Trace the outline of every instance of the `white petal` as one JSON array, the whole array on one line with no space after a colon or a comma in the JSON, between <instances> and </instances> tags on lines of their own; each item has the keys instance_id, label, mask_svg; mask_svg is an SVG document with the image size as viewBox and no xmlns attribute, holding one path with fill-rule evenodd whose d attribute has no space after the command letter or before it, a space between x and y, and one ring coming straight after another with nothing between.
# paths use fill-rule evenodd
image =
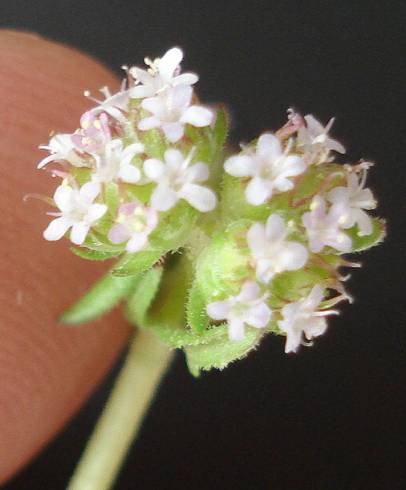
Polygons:
<instances>
[{"instance_id":1,"label":"white petal","mask_svg":"<svg viewBox=\"0 0 406 490\"><path fill-rule=\"evenodd\" d=\"M153 192L151 199L151 203L152 207L159 211L166 211L173 207L179 199L177 194L174 190L167 186L163 185L158 185Z\"/></svg>"},{"instance_id":2,"label":"white petal","mask_svg":"<svg viewBox=\"0 0 406 490\"><path fill-rule=\"evenodd\" d=\"M183 51L179 48L175 47L167 51L163 57L157 62L158 68L160 73L164 79L169 79L173 76L176 69L179 65L183 58Z\"/></svg>"},{"instance_id":3,"label":"white petal","mask_svg":"<svg viewBox=\"0 0 406 490\"><path fill-rule=\"evenodd\" d=\"M291 330L287 332L285 347L285 353L296 352L300 345L301 345L302 335L302 331ZM281 329L281 323L283 322L277 322Z\"/></svg>"},{"instance_id":4,"label":"white petal","mask_svg":"<svg viewBox=\"0 0 406 490\"><path fill-rule=\"evenodd\" d=\"M178 150L171 148L167 150L166 150L164 155L165 161L170 169L174 171L180 169L185 159L182 153Z\"/></svg>"},{"instance_id":5,"label":"white petal","mask_svg":"<svg viewBox=\"0 0 406 490\"><path fill-rule=\"evenodd\" d=\"M143 119L138 123L138 128L142 131L146 131L155 128L159 127L161 125L161 121L156 117L155 116L151 116Z\"/></svg>"},{"instance_id":6,"label":"white petal","mask_svg":"<svg viewBox=\"0 0 406 490\"><path fill-rule=\"evenodd\" d=\"M277 137L270 133L267 133L260 136L257 143L257 153L260 158L266 160L274 161L278 159L282 154L282 147L280 141Z\"/></svg>"},{"instance_id":7,"label":"white petal","mask_svg":"<svg viewBox=\"0 0 406 490\"><path fill-rule=\"evenodd\" d=\"M251 251L255 258L265 257L268 246L268 243L266 237L264 224L258 223L252 224L247 233L247 242Z\"/></svg>"},{"instance_id":8,"label":"white petal","mask_svg":"<svg viewBox=\"0 0 406 490\"><path fill-rule=\"evenodd\" d=\"M274 266L274 261L270 259L258 259L256 266L256 275L259 281L267 285L272 279L276 273Z\"/></svg>"},{"instance_id":9,"label":"white petal","mask_svg":"<svg viewBox=\"0 0 406 490\"><path fill-rule=\"evenodd\" d=\"M199 106L190 106L183 114L180 120L183 123L188 123L194 126L198 127L202 127L210 125L212 123L214 115L212 111L206 108Z\"/></svg>"},{"instance_id":10,"label":"white petal","mask_svg":"<svg viewBox=\"0 0 406 490\"><path fill-rule=\"evenodd\" d=\"M228 323L228 329L229 339L232 341L241 341L243 340L245 336L245 332L244 323L242 320L235 318L236 319L231 319Z\"/></svg>"},{"instance_id":11,"label":"white petal","mask_svg":"<svg viewBox=\"0 0 406 490\"><path fill-rule=\"evenodd\" d=\"M317 309L319 305L322 301L324 297L324 290L321 286L317 284L312 289L308 296L305 300L305 305L306 309L313 310L313 311Z\"/></svg>"},{"instance_id":12,"label":"white petal","mask_svg":"<svg viewBox=\"0 0 406 490\"><path fill-rule=\"evenodd\" d=\"M108 208L105 204L100 204L96 203L96 204L91 205L88 210L87 214L85 218L86 223L90 225L91 224L101 218L106 212Z\"/></svg>"},{"instance_id":13,"label":"white petal","mask_svg":"<svg viewBox=\"0 0 406 490\"><path fill-rule=\"evenodd\" d=\"M180 85L192 85L196 83L199 79L199 78L196 74L192 73L184 73L173 78L173 86Z\"/></svg>"},{"instance_id":14,"label":"white petal","mask_svg":"<svg viewBox=\"0 0 406 490\"><path fill-rule=\"evenodd\" d=\"M54 241L58 240L63 237L66 232L70 227L72 225L72 221L62 216L50 222L48 226L43 233L44 238L49 241Z\"/></svg>"},{"instance_id":15,"label":"white petal","mask_svg":"<svg viewBox=\"0 0 406 490\"><path fill-rule=\"evenodd\" d=\"M272 195L272 184L264 179L258 177L254 177L247 186L245 193L246 198L248 202L253 205L260 205L266 202Z\"/></svg>"},{"instance_id":16,"label":"white petal","mask_svg":"<svg viewBox=\"0 0 406 490\"><path fill-rule=\"evenodd\" d=\"M131 67L130 72L134 79L143 84L149 86L154 83L154 77L146 70L136 67ZM142 87L136 86L135 88L144 88Z\"/></svg>"},{"instance_id":17,"label":"white petal","mask_svg":"<svg viewBox=\"0 0 406 490\"><path fill-rule=\"evenodd\" d=\"M287 270L288 271L298 270L302 268L306 263L308 259L308 252L306 248L301 244L297 242L288 242L290 241L284 243L283 247L277 257L277 264L281 271Z\"/></svg>"},{"instance_id":18,"label":"white petal","mask_svg":"<svg viewBox=\"0 0 406 490\"><path fill-rule=\"evenodd\" d=\"M250 156L246 155L236 155L238 156L233 156L227 159L224 165L225 171L229 174L236 177L244 177L251 176L255 175L256 168L254 159Z\"/></svg>"},{"instance_id":19,"label":"white petal","mask_svg":"<svg viewBox=\"0 0 406 490\"><path fill-rule=\"evenodd\" d=\"M257 328L262 328L266 327L270 320L272 315L271 309L263 302L253 306L249 309L245 318L246 323L251 326Z\"/></svg>"},{"instance_id":20,"label":"white petal","mask_svg":"<svg viewBox=\"0 0 406 490\"><path fill-rule=\"evenodd\" d=\"M306 170L306 165L304 161L301 156L295 155L289 155L283 158L283 169L282 174L286 177L296 176L302 173Z\"/></svg>"},{"instance_id":21,"label":"white petal","mask_svg":"<svg viewBox=\"0 0 406 490\"><path fill-rule=\"evenodd\" d=\"M158 97L153 97L144 99L141 104L142 108L154 114L156 114L162 112L165 108L165 99L161 97L157 96Z\"/></svg>"},{"instance_id":22,"label":"white petal","mask_svg":"<svg viewBox=\"0 0 406 490\"><path fill-rule=\"evenodd\" d=\"M81 187L79 192L81 197L88 203L92 203L97 196L99 195L100 191L100 184L93 182L88 182Z\"/></svg>"},{"instance_id":23,"label":"white petal","mask_svg":"<svg viewBox=\"0 0 406 490\"><path fill-rule=\"evenodd\" d=\"M233 303L230 299L222 301L214 302L207 305L206 311L210 318L214 320L219 321L227 318L229 314L231 307Z\"/></svg>"},{"instance_id":24,"label":"white petal","mask_svg":"<svg viewBox=\"0 0 406 490\"><path fill-rule=\"evenodd\" d=\"M179 85L170 89L166 92L166 96L162 98L166 99L166 106L169 108L185 109L189 106L193 93L192 87L185 85Z\"/></svg>"},{"instance_id":25,"label":"white petal","mask_svg":"<svg viewBox=\"0 0 406 490\"><path fill-rule=\"evenodd\" d=\"M242 286L240 294L237 296L237 300L241 302L249 302L254 300L258 298L260 294L260 288L258 284L256 282L252 281L246 281Z\"/></svg>"},{"instance_id":26,"label":"white petal","mask_svg":"<svg viewBox=\"0 0 406 490\"><path fill-rule=\"evenodd\" d=\"M53 198L55 203L62 212L67 212L71 211L74 207L75 203L74 198L74 190L70 186L64 185L60 185L56 190Z\"/></svg>"},{"instance_id":27,"label":"white petal","mask_svg":"<svg viewBox=\"0 0 406 490\"><path fill-rule=\"evenodd\" d=\"M324 126L312 115L311 114L304 116L304 117L308 131L314 136L324 133L325 129Z\"/></svg>"},{"instance_id":28,"label":"white petal","mask_svg":"<svg viewBox=\"0 0 406 490\"><path fill-rule=\"evenodd\" d=\"M291 190L294 186L293 182L289 180L285 177L283 176L279 176L281 177L276 178L273 183L274 188L281 192L285 192Z\"/></svg>"},{"instance_id":29,"label":"white petal","mask_svg":"<svg viewBox=\"0 0 406 490\"><path fill-rule=\"evenodd\" d=\"M148 233L135 233L130 239L127 244L126 246L126 250L131 253L137 252L144 248L148 240Z\"/></svg>"},{"instance_id":30,"label":"white petal","mask_svg":"<svg viewBox=\"0 0 406 490\"><path fill-rule=\"evenodd\" d=\"M199 162L192 165L186 170L185 174L185 178L190 182L202 182L207 180L209 176L209 170L208 165L204 163Z\"/></svg>"},{"instance_id":31,"label":"white petal","mask_svg":"<svg viewBox=\"0 0 406 490\"><path fill-rule=\"evenodd\" d=\"M162 125L162 129L166 137L171 143L175 143L181 139L183 137L184 133L184 128L182 124L178 122L174 122L176 123L166 123Z\"/></svg>"},{"instance_id":32,"label":"white petal","mask_svg":"<svg viewBox=\"0 0 406 490\"><path fill-rule=\"evenodd\" d=\"M43 159L38 163L37 168L40 169L47 165L49 163L60 159L57 154L51 154Z\"/></svg>"},{"instance_id":33,"label":"white petal","mask_svg":"<svg viewBox=\"0 0 406 490\"><path fill-rule=\"evenodd\" d=\"M108 237L108 238L112 243L117 244L121 243L128 240L131 236L131 234L128 228L123 224L116 224L109 230Z\"/></svg>"},{"instance_id":34,"label":"white petal","mask_svg":"<svg viewBox=\"0 0 406 490\"><path fill-rule=\"evenodd\" d=\"M139 143L135 143L128 146L122 151L120 159L122 164L126 164L131 162L135 155L139 154L144 152L144 145L143 145Z\"/></svg>"},{"instance_id":35,"label":"white petal","mask_svg":"<svg viewBox=\"0 0 406 490\"><path fill-rule=\"evenodd\" d=\"M83 222L79 222L81 223L75 223L72 227L71 233L70 234L70 238L71 242L77 245L81 245L84 242L90 228L90 226Z\"/></svg>"},{"instance_id":36,"label":"white petal","mask_svg":"<svg viewBox=\"0 0 406 490\"><path fill-rule=\"evenodd\" d=\"M340 186L334 188L327 194L327 198L329 202L334 203L345 203L348 199L348 189L345 187Z\"/></svg>"},{"instance_id":37,"label":"white petal","mask_svg":"<svg viewBox=\"0 0 406 490\"><path fill-rule=\"evenodd\" d=\"M342 154L344 154L346 153L346 149L345 148L341 143L336 140L329 138L328 139L328 148Z\"/></svg>"},{"instance_id":38,"label":"white petal","mask_svg":"<svg viewBox=\"0 0 406 490\"><path fill-rule=\"evenodd\" d=\"M183 186L181 190L178 194L181 198L185 199L191 206L202 212L208 212L213 210L216 206L217 201L216 196L213 191L203 186L195 184L188 183Z\"/></svg>"},{"instance_id":39,"label":"white petal","mask_svg":"<svg viewBox=\"0 0 406 490\"><path fill-rule=\"evenodd\" d=\"M266 239L270 242L280 241L284 239L287 233L286 230L285 223L282 217L279 214L275 213L270 215L266 223L265 230L266 228Z\"/></svg>"},{"instance_id":40,"label":"white petal","mask_svg":"<svg viewBox=\"0 0 406 490\"><path fill-rule=\"evenodd\" d=\"M333 234L332 235L332 236L325 240L325 244L330 246L342 252L346 252L347 253L351 251L352 245L352 241L350 237L346 234L342 232L337 232Z\"/></svg>"},{"instance_id":41,"label":"white petal","mask_svg":"<svg viewBox=\"0 0 406 490\"><path fill-rule=\"evenodd\" d=\"M143 169L148 178L152 180L152 181L159 182L159 181L164 174L165 172L165 164L161 161L157 159L147 159L144 163Z\"/></svg>"},{"instance_id":42,"label":"white petal","mask_svg":"<svg viewBox=\"0 0 406 490\"><path fill-rule=\"evenodd\" d=\"M373 223L371 218L366 212L361 210L356 210L355 215L356 222L359 228L359 234L362 236L366 236L371 234L373 230Z\"/></svg>"},{"instance_id":43,"label":"white petal","mask_svg":"<svg viewBox=\"0 0 406 490\"><path fill-rule=\"evenodd\" d=\"M137 183L140 179L141 178L141 174L138 168L133 165L129 164L127 165L122 165L119 171L118 176L123 182L131 183L133 184Z\"/></svg>"},{"instance_id":44,"label":"white petal","mask_svg":"<svg viewBox=\"0 0 406 490\"><path fill-rule=\"evenodd\" d=\"M130 90L130 97L135 99L142 98L150 97L154 95L155 93L155 89L153 85L138 85L140 86L136 86Z\"/></svg>"}]
</instances>

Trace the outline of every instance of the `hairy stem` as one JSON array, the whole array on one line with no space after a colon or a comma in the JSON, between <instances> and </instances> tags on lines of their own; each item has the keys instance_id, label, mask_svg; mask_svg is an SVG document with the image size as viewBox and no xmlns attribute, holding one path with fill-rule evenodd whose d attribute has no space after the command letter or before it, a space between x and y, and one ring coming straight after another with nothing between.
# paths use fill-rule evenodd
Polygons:
<instances>
[{"instance_id":1,"label":"hairy stem","mask_svg":"<svg viewBox=\"0 0 406 490\"><path fill-rule=\"evenodd\" d=\"M165 373L173 356L171 351L154 336L146 331L138 331L132 341L125 363L116 381L109 399L89 441L69 484L66 490L107 490L112 487L128 451L141 426L144 417L158 387L161 379Z\"/></svg>"}]
</instances>

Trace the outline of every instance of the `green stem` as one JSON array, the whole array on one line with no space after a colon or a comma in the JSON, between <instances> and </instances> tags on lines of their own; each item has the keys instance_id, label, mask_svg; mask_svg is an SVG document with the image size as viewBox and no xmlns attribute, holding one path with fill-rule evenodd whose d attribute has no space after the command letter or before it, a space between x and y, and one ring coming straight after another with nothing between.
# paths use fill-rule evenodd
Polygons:
<instances>
[{"instance_id":1,"label":"green stem","mask_svg":"<svg viewBox=\"0 0 406 490\"><path fill-rule=\"evenodd\" d=\"M124 365L116 381L109 399L89 441L69 484L66 490L107 490L111 488L129 449L140 428L147 410L159 385L161 379L165 373L173 356L171 351L152 334L141 330L134 336Z\"/></svg>"}]
</instances>

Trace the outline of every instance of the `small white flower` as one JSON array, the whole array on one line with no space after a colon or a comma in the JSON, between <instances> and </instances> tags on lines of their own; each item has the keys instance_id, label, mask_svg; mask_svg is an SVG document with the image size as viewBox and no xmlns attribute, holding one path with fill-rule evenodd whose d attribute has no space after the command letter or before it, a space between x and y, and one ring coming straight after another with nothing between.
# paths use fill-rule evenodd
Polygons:
<instances>
[{"instance_id":1,"label":"small white flower","mask_svg":"<svg viewBox=\"0 0 406 490\"><path fill-rule=\"evenodd\" d=\"M278 325L281 330L286 333L285 353L296 352L302 341L303 333L307 340L311 340L315 337L322 335L325 331L327 327L325 316L339 313L335 310L329 310L317 311L320 304L323 299L323 288L319 285L315 285L308 296L297 302L291 303L282 308L283 320L278 320Z\"/></svg>"},{"instance_id":2,"label":"small white flower","mask_svg":"<svg viewBox=\"0 0 406 490\"><path fill-rule=\"evenodd\" d=\"M284 192L292 189L294 185L290 178L298 175L304 172L306 166L300 155L289 155L289 145L284 153L282 146L278 138L270 133L262 135L258 140L255 154L251 153L234 156L230 157L224 164L225 171L231 175L237 177L251 177L250 181L247 186L245 193L247 201L253 205L258 205L262 204L272 197L274 191Z\"/></svg>"},{"instance_id":3,"label":"small white flower","mask_svg":"<svg viewBox=\"0 0 406 490\"><path fill-rule=\"evenodd\" d=\"M138 128L143 131L160 127L169 141L173 143L178 141L184 136L184 125L187 123L197 127L202 127L210 125L214 116L212 111L201 106L195 105L190 105L193 91L190 86L183 85L179 85L167 90L163 93L154 97L144 99L141 104L144 109L154 115L142 119L138 124Z\"/></svg>"},{"instance_id":4,"label":"small white flower","mask_svg":"<svg viewBox=\"0 0 406 490\"><path fill-rule=\"evenodd\" d=\"M183 53L181 49L175 47L167 51L162 58L158 58L153 61L147 58L145 60L146 64L149 65L149 70L144 70L137 67L132 67L129 71L135 81L141 84L131 89L130 94L131 98L140 98L151 97L171 87L182 85L194 85L198 80L198 76L192 73L180 74L180 64L183 58Z\"/></svg>"},{"instance_id":5,"label":"small white flower","mask_svg":"<svg viewBox=\"0 0 406 490\"><path fill-rule=\"evenodd\" d=\"M237 341L243 340L245 336L245 325L260 329L267 326L272 316L272 311L266 303L266 296L260 294L260 287L254 281L248 281L244 283L240 292L237 296L233 296L225 300L211 303L207 306L207 312L210 317L216 321L227 320L228 324L228 331L230 340Z\"/></svg>"},{"instance_id":6,"label":"small white flower","mask_svg":"<svg viewBox=\"0 0 406 490\"><path fill-rule=\"evenodd\" d=\"M358 176L354 171L347 174L347 187L338 186L333 189L328 193L327 198L340 213L339 222L340 227L346 229L350 228L357 224L359 229L359 235L369 235L373 232L372 218L363 210L370 210L376 208L376 202L370 189L364 189L366 178L366 170L364 170L360 182Z\"/></svg>"},{"instance_id":7,"label":"small white flower","mask_svg":"<svg viewBox=\"0 0 406 490\"><path fill-rule=\"evenodd\" d=\"M84 241L92 225L100 219L104 215L107 210L107 206L103 204L93 203L100 191L100 185L90 182L83 185L80 189L76 189L64 184L60 185L56 190L54 196L54 201L60 212L53 212L47 214L58 217L48 225L43 235L46 240L53 241L59 240L71 227L70 240L77 245L81 245Z\"/></svg>"},{"instance_id":8,"label":"small white flower","mask_svg":"<svg viewBox=\"0 0 406 490\"><path fill-rule=\"evenodd\" d=\"M99 100L91 96L89 92L85 90L85 96L97 103L98 105L88 111L96 116L104 112L121 123L126 123L126 118L124 113L128 112L128 108L130 92L130 89L125 90L125 84L123 83L120 91L114 94L111 93L107 86L103 87L99 90L104 96L105 100Z\"/></svg>"},{"instance_id":9,"label":"small white flower","mask_svg":"<svg viewBox=\"0 0 406 490\"><path fill-rule=\"evenodd\" d=\"M96 166L95 171L92 176L92 180L99 183L106 182L110 182L119 179L124 182L134 184L140 181L141 177L141 172L137 167L131 164L131 162L135 155L143 153L144 149L143 145L139 143L133 143L125 148L121 139L114 139L106 143L103 154L92 154L96 162Z\"/></svg>"},{"instance_id":10,"label":"small white flower","mask_svg":"<svg viewBox=\"0 0 406 490\"><path fill-rule=\"evenodd\" d=\"M91 153L98 152L103 149L106 144L111 138L111 134L108 122L108 116L104 112L97 116L90 111L87 111L82 115L80 120L81 128L74 133L71 137L73 143L81 152Z\"/></svg>"},{"instance_id":11,"label":"small white flower","mask_svg":"<svg viewBox=\"0 0 406 490\"><path fill-rule=\"evenodd\" d=\"M307 261L308 257L308 251L303 245L297 242L286 240L287 232L283 219L277 214L272 214L268 219L265 225L258 223L253 224L248 231L247 236L247 241L256 264L256 274L259 281L267 283L272 279L275 274L285 271L289 271L301 269Z\"/></svg>"},{"instance_id":12,"label":"small white flower","mask_svg":"<svg viewBox=\"0 0 406 490\"><path fill-rule=\"evenodd\" d=\"M117 222L110 230L108 236L109 240L113 243L122 243L127 241L126 248L127 252L137 252L143 249L147 244L149 235L156 227L158 223L158 214L156 210L152 208L144 206L140 202L136 202L127 203L120 206Z\"/></svg>"},{"instance_id":13,"label":"small white flower","mask_svg":"<svg viewBox=\"0 0 406 490\"><path fill-rule=\"evenodd\" d=\"M328 136L328 134L334 122L334 118L331 118L325 127L311 115L306 115L304 118L307 124L299 126L297 136L297 145L303 148L304 151L308 153L309 160L315 158L320 152L323 154L328 154L330 150L333 150L340 153L345 153L345 149L342 144Z\"/></svg>"},{"instance_id":14,"label":"small white flower","mask_svg":"<svg viewBox=\"0 0 406 490\"><path fill-rule=\"evenodd\" d=\"M71 138L72 134L57 134L51 138L48 145L42 145L38 148L49 151L51 154L40 161L37 167L38 169L42 168L49 163L56 161L66 161L77 167L89 166L88 162L84 161L76 151L76 147Z\"/></svg>"},{"instance_id":15,"label":"small white flower","mask_svg":"<svg viewBox=\"0 0 406 490\"><path fill-rule=\"evenodd\" d=\"M167 149L164 156L165 163L157 159L149 159L144 162L144 171L147 177L158 184L152 193L151 200L152 207L160 211L166 211L173 207L179 199L184 199L193 207L202 212L207 212L213 210L216 205L216 197L213 191L203 186L196 184L196 182L202 182L208 179L209 175L209 170L207 164L199 162L190 165L193 155L193 151L185 158L179 150L173 149Z\"/></svg>"},{"instance_id":16,"label":"small white flower","mask_svg":"<svg viewBox=\"0 0 406 490\"><path fill-rule=\"evenodd\" d=\"M307 232L309 243L309 247L312 252L317 253L321 252L325 246L330 246L342 252L351 252L352 242L350 237L340 230L340 225L339 220L342 213L341 208L332 206L327 214L326 209L326 204L324 199L317 194L313 199L310 208L311 210L303 215L302 220Z\"/></svg>"}]
</instances>

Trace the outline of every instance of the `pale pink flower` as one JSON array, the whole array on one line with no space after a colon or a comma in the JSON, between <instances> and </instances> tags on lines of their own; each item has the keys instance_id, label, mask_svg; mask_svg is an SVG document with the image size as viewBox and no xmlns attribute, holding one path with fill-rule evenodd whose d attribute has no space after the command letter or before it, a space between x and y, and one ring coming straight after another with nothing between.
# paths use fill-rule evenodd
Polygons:
<instances>
[{"instance_id":1,"label":"pale pink flower","mask_svg":"<svg viewBox=\"0 0 406 490\"><path fill-rule=\"evenodd\" d=\"M48 226L44 232L43 235L46 240L55 241L63 237L67 231L71 228L70 239L75 245L81 245L84 241L90 229L107 211L107 206L104 204L94 203L94 201L100 193L100 185L90 182L83 185L80 189L76 189L64 184L60 185L56 190L54 196L54 201L60 212L52 212L47 214L57 217Z\"/></svg>"},{"instance_id":2,"label":"pale pink flower","mask_svg":"<svg viewBox=\"0 0 406 490\"><path fill-rule=\"evenodd\" d=\"M164 156L165 162L155 159L149 159L144 162L144 171L147 177L152 181L158 184L152 193L151 200L152 207L160 211L166 211L175 206L179 199L184 199L193 207L202 212L212 211L216 205L216 196L212 190L198 184L208 179L209 175L209 167L204 163L198 162L190 165L193 155L192 150L186 158L179 150L173 149L167 149Z\"/></svg>"},{"instance_id":3,"label":"pale pink flower","mask_svg":"<svg viewBox=\"0 0 406 490\"><path fill-rule=\"evenodd\" d=\"M274 192L285 192L292 189L295 185L289 178L299 175L305 171L306 165L300 156L289 154L289 144L284 152L280 140L271 133L267 133L260 136L258 140L255 153L251 152L230 157L224 164L225 171L235 177L251 177L245 191L245 195L248 203L254 205L259 205L264 203L271 198Z\"/></svg>"},{"instance_id":4,"label":"pale pink flower","mask_svg":"<svg viewBox=\"0 0 406 490\"><path fill-rule=\"evenodd\" d=\"M303 334L307 340L311 340L315 337L322 335L325 331L327 327L325 316L339 313L335 310L319 310L320 303L322 302L324 296L323 289L320 285L315 285L312 289L308 296L296 302L288 304L282 308L282 312L283 320L278 320L278 325L281 330L286 333L285 353L296 352L302 342Z\"/></svg>"},{"instance_id":5,"label":"pale pink flower","mask_svg":"<svg viewBox=\"0 0 406 490\"><path fill-rule=\"evenodd\" d=\"M149 235L156 227L158 223L158 214L156 210L150 207L145 206L139 202L136 201L124 204L120 206L117 222L109 231L108 237L111 242L116 244L126 242L126 250L129 252L137 252L143 249L147 245Z\"/></svg>"},{"instance_id":6,"label":"pale pink flower","mask_svg":"<svg viewBox=\"0 0 406 490\"><path fill-rule=\"evenodd\" d=\"M190 105L193 91L191 87L186 85L178 85L154 97L143 99L141 106L153 115L146 117L139 122L138 128L143 131L155 128L161 128L169 141L173 143L178 141L184 136L184 125L187 123L197 127L202 127L210 125L213 121L214 115L212 111L201 106L195 105Z\"/></svg>"},{"instance_id":7,"label":"pale pink flower","mask_svg":"<svg viewBox=\"0 0 406 490\"><path fill-rule=\"evenodd\" d=\"M309 247L312 252L317 253L322 252L325 246L329 246L343 252L351 252L352 240L347 234L341 231L339 222L342 211L340 207L332 207L327 213L325 200L317 194L313 199L310 207L310 211L304 214L302 218L303 224L305 226L309 241Z\"/></svg>"},{"instance_id":8,"label":"pale pink flower","mask_svg":"<svg viewBox=\"0 0 406 490\"><path fill-rule=\"evenodd\" d=\"M370 235L373 230L372 218L364 211L376 208L376 202L370 189L364 187L366 179L366 170L364 170L360 182L357 174L354 172L347 173L347 187L339 186L334 188L328 193L327 198L333 205L333 208L337 209L339 215L339 224L341 228L346 229L350 228L357 224L359 229L359 235Z\"/></svg>"},{"instance_id":9,"label":"pale pink flower","mask_svg":"<svg viewBox=\"0 0 406 490\"><path fill-rule=\"evenodd\" d=\"M187 86L195 84L198 80L198 76L192 73L188 73L180 74L180 64L183 58L183 51L179 48L175 47L167 51L162 58L157 58L153 61L147 58L144 60L149 67L148 71L137 67L131 67L129 71L135 81L138 85L131 89L130 94L131 98L139 98L152 97L168 88L183 85Z\"/></svg>"},{"instance_id":10,"label":"pale pink flower","mask_svg":"<svg viewBox=\"0 0 406 490\"><path fill-rule=\"evenodd\" d=\"M265 328L268 324L272 316L272 311L266 303L266 296L262 295L258 284L252 281L246 281L243 285L240 292L237 296L232 296L225 300L211 303L207 306L207 313L212 319L217 321L226 320L228 324L228 332L230 340L237 341L243 340L245 336L245 325L260 329Z\"/></svg>"},{"instance_id":11,"label":"pale pink flower","mask_svg":"<svg viewBox=\"0 0 406 490\"><path fill-rule=\"evenodd\" d=\"M272 279L275 274L285 271L289 271L301 269L307 261L308 257L308 252L305 246L295 241L288 241L286 238L288 233L283 219L277 214L272 214L268 219L265 225L261 223L254 223L247 232L247 240L256 268L256 274L259 281L267 283Z\"/></svg>"}]
</instances>

